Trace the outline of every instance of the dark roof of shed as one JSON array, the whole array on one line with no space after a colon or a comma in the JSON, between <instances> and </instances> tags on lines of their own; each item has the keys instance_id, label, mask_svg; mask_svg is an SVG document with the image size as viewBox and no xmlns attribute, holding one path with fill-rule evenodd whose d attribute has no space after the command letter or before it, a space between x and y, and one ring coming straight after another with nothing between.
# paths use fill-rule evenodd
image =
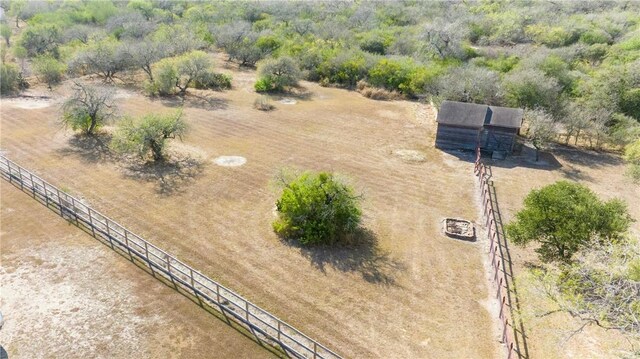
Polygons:
<instances>
[{"instance_id":1,"label":"dark roof of shed","mask_svg":"<svg viewBox=\"0 0 640 359\"><path fill-rule=\"evenodd\" d=\"M480 128L486 125L514 128L520 128L522 123L523 113L523 109L510 108L452 101L444 101L441 106L437 116L437 123L460 126L475 128Z\"/></svg>"},{"instance_id":2,"label":"dark roof of shed","mask_svg":"<svg viewBox=\"0 0 640 359\"><path fill-rule=\"evenodd\" d=\"M505 127L514 128L520 128L522 125L522 121L524 113L523 109L493 106L489 106L490 111L492 112L491 119L489 124L493 126Z\"/></svg>"}]
</instances>

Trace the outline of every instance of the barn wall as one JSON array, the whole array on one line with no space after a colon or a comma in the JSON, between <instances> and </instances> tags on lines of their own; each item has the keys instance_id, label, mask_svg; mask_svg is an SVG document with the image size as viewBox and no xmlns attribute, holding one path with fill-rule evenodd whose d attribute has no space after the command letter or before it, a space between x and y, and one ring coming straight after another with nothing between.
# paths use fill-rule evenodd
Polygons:
<instances>
[{"instance_id":1,"label":"barn wall","mask_svg":"<svg viewBox=\"0 0 640 359\"><path fill-rule=\"evenodd\" d=\"M454 126L442 124L438 124L436 136L436 147L443 149L462 149L475 150L477 145L479 129Z\"/></svg>"},{"instance_id":2,"label":"barn wall","mask_svg":"<svg viewBox=\"0 0 640 359\"><path fill-rule=\"evenodd\" d=\"M502 151L511 152L514 144L518 129L497 127L489 126L485 126L484 130L482 131L481 144L482 149L489 151Z\"/></svg>"}]
</instances>

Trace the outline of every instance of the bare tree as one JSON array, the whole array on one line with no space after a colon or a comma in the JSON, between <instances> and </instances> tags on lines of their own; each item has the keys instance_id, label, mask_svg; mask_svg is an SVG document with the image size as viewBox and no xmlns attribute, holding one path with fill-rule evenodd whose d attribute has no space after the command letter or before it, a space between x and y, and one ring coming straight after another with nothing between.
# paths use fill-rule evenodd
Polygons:
<instances>
[{"instance_id":1,"label":"bare tree","mask_svg":"<svg viewBox=\"0 0 640 359\"><path fill-rule=\"evenodd\" d=\"M546 148L555 137L558 131L557 123L551 115L541 109L535 109L533 110L526 110L524 118L528 125L527 136L531 141L536 151L536 155L535 162L539 160L539 151Z\"/></svg>"},{"instance_id":2,"label":"bare tree","mask_svg":"<svg viewBox=\"0 0 640 359\"><path fill-rule=\"evenodd\" d=\"M132 66L142 69L147 75L150 81L154 81L152 69L152 64L163 58L168 53L168 46L161 42L150 41L132 42L124 44L124 50L130 57Z\"/></svg>"},{"instance_id":3,"label":"bare tree","mask_svg":"<svg viewBox=\"0 0 640 359\"><path fill-rule=\"evenodd\" d=\"M115 116L116 111L116 107L113 101L114 95L114 91L112 88L98 87L78 82L74 82L74 94L66 100L63 105L63 113L62 122L65 126L69 126L74 130L78 130L87 135L93 135L97 129Z\"/></svg>"},{"instance_id":4,"label":"bare tree","mask_svg":"<svg viewBox=\"0 0 640 359\"><path fill-rule=\"evenodd\" d=\"M77 54L75 58L69 63L69 71L79 73L90 73L102 76L105 82L113 82L116 77L116 74L132 68L132 56L121 43L111 41L101 41L90 47L86 50Z\"/></svg>"}]
</instances>

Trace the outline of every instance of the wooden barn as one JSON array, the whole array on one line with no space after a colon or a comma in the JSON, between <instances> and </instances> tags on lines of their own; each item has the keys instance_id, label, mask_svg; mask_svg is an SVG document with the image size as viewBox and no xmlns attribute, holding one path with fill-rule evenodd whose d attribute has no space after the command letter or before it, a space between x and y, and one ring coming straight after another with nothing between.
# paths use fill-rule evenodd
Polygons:
<instances>
[{"instance_id":1,"label":"wooden barn","mask_svg":"<svg viewBox=\"0 0 640 359\"><path fill-rule=\"evenodd\" d=\"M490 152L497 151L512 153L523 119L523 110L519 109L450 101L443 101L437 116L436 148L445 149L460 149L475 150L478 144L482 150Z\"/></svg>"}]
</instances>

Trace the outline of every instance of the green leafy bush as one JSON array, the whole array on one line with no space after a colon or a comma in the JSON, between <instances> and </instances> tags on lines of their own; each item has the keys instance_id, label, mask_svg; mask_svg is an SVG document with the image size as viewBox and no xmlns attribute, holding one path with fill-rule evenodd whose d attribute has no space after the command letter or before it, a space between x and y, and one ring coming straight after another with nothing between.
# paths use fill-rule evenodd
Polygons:
<instances>
[{"instance_id":1,"label":"green leafy bush","mask_svg":"<svg viewBox=\"0 0 640 359\"><path fill-rule=\"evenodd\" d=\"M51 56L45 55L44 56L40 56L34 59L33 64L34 69L38 78L49 86L50 89L54 85L58 84L62 79L63 74L66 70L66 65Z\"/></svg>"},{"instance_id":2,"label":"green leafy bush","mask_svg":"<svg viewBox=\"0 0 640 359\"><path fill-rule=\"evenodd\" d=\"M276 204L279 217L273 224L274 231L285 238L296 239L306 245L334 243L346 238L346 236L355 232L358 228L361 220L360 197L355 195L353 189L336 178L331 173L323 172L318 173L306 172L291 181L285 180L283 192Z\"/></svg>"},{"instance_id":3,"label":"green leafy bush","mask_svg":"<svg viewBox=\"0 0 640 359\"><path fill-rule=\"evenodd\" d=\"M256 91L260 92L269 91L283 91L285 88L297 85L299 79L301 75L300 70L296 62L292 58L284 56L277 59L269 59L260 63L258 67L258 73L260 78L255 85Z\"/></svg>"},{"instance_id":4,"label":"green leafy bush","mask_svg":"<svg viewBox=\"0 0 640 359\"><path fill-rule=\"evenodd\" d=\"M2 63L0 70L0 94L9 94L13 93L17 91L19 86L19 72L16 66L12 64L8 64Z\"/></svg>"},{"instance_id":5,"label":"green leafy bush","mask_svg":"<svg viewBox=\"0 0 640 359\"><path fill-rule=\"evenodd\" d=\"M231 89L232 85L231 80L232 80L231 76L224 74L220 73L216 73L208 71L202 74L195 82L194 87L200 89L205 89L220 90Z\"/></svg>"},{"instance_id":6,"label":"green leafy bush","mask_svg":"<svg viewBox=\"0 0 640 359\"><path fill-rule=\"evenodd\" d=\"M620 108L623 113L636 119L640 121L640 88L635 88L627 91L623 94L621 99Z\"/></svg>"},{"instance_id":7,"label":"green leafy bush","mask_svg":"<svg viewBox=\"0 0 640 359\"><path fill-rule=\"evenodd\" d=\"M575 253L596 243L601 243L618 239L628 229L631 219L623 202L616 199L605 202L601 201L593 192L583 185L566 181L558 182L530 192L524 200L524 208L516 214L516 219L506 226L507 233L512 241L518 245L525 245L533 241L541 244L536 250L542 261L569 261Z\"/></svg>"},{"instance_id":8,"label":"green leafy bush","mask_svg":"<svg viewBox=\"0 0 640 359\"><path fill-rule=\"evenodd\" d=\"M268 77L263 77L259 79L258 80L254 85L255 90L258 92L267 92L272 91L274 87L273 82L270 77L266 76Z\"/></svg>"}]
</instances>

